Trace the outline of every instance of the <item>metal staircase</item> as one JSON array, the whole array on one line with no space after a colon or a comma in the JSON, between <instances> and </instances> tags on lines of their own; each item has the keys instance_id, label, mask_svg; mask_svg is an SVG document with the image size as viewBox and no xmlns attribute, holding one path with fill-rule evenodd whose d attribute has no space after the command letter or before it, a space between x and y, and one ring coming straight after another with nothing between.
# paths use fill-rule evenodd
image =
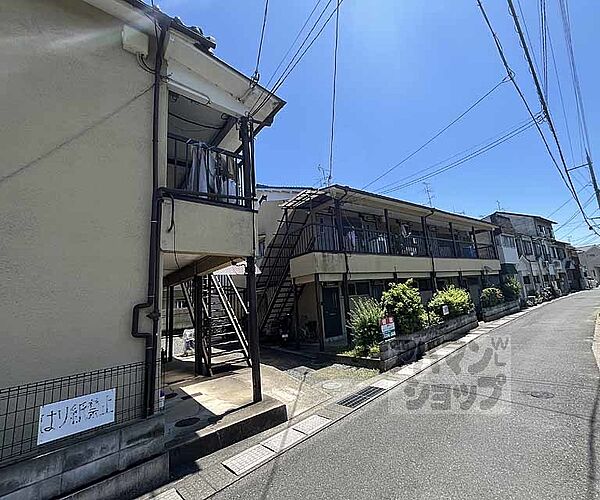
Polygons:
<instances>
[{"instance_id":1,"label":"metal staircase","mask_svg":"<svg viewBox=\"0 0 600 500\"><path fill-rule=\"evenodd\" d=\"M248 344L243 325L247 314L247 308L230 277L225 275L209 275L183 282L181 286L189 314L196 331L196 347L200 356L204 374L210 376L216 371L220 371L231 365L240 363L251 364L248 349ZM202 296L202 318L197 322L195 316L195 299L198 295ZM199 295L194 289L194 284L200 287Z\"/></svg>"},{"instance_id":2,"label":"metal staircase","mask_svg":"<svg viewBox=\"0 0 600 500\"><path fill-rule=\"evenodd\" d=\"M294 254L298 241L310 215L310 210L300 209L319 195L319 191L308 190L299 194L291 200L284 204L284 212L276 233L266 249L265 255L261 263L261 273L257 279L257 306L258 328L262 334L269 334L275 322L292 313L294 305L294 288L290 275L290 261Z\"/></svg>"}]
</instances>

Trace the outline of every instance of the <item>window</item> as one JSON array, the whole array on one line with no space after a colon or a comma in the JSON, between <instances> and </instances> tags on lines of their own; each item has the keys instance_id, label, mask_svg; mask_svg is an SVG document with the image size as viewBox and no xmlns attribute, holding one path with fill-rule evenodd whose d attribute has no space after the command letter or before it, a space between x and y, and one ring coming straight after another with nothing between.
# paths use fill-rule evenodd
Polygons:
<instances>
[{"instance_id":1,"label":"window","mask_svg":"<svg viewBox=\"0 0 600 500\"><path fill-rule=\"evenodd\" d=\"M530 276L523 276L523 282L528 285L532 283L531 282Z\"/></svg>"},{"instance_id":2,"label":"window","mask_svg":"<svg viewBox=\"0 0 600 500\"><path fill-rule=\"evenodd\" d=\"M369 296L370 292L369 281L363 281L361 282L354 282L348 283L348 292L350 296L364 295Z\"/></svg>"},{"instance_id":3,"label":"window","mask_svg":"<svg viewBox=\"0 0 600 500\"><path fill-rule=\"evenodd\" d=\"M427 278L418 278L416 280L418 287L419 291L431 291L432 289L432 283L431 279Z\"/></svg>"},{"instance_id":4,"label":"window","mask_svg":"<svg viewBox=\"0 0 600 500\"><path fill-rule=\"evenodd\" d=\"M516 244L515 243L515 238L511 236L506 235L502 235L501 238L502 246L511 248L515 248Z\"/></svg>"},{"instance_id":5,"label":"window","mask_svg":"<svg viewBox=\"0 0 600 500\"><path fill-rule=\"evenodd\" d=\"M258 243L258 255L259 257L263 257L265 254L265 241L264 239L260 239Z\"/></svg>"},{"instance_id":6,"label":"window","mask_svg":"<svg viewBox=\"0 0 600 500\"><path fill-rule=\"evenodd\" d=\"M551 247L551 254L553 258L557 258L557 251L555 247Z\"/></svg>"},{"instance_id":7,"label":"window","mask_svg":"<svg viewBox=\"0 0 600 500\"><path fill-rule=\"evenodd\" d=\"M539 276L534 276L534 282L536 283L540 283L541 281Z\"/></svg>"},{"instance_id":8,"label":"window","mask_svg":"<svg viewBox=\"0 0 600 500\"><path fill-rule=\"evenodd\" d=\"M385 286L383 282L381 281L373 281L371 284L371 293L372 297L378 300L380 300L382 296Z\"/></svg>"},{"instance_id":9,"label":"window","mask_svg":"<svg viewBox=\"0 0 600 500\"><path fill-rule=\"evenodd\" d=\"M523 248L525 255L532 255L533 253L533 248L531 243L532 242L524 240L526 241L523 241Z\"/></svg>"},{"instance_id":10,"label":"window","mask_svg":"<svg viewBox=\"0 0 600 500\"><path fill-rule=\"evenodd\" d=\"M520 257L523 253L523 244L521 239L516 239L517 252Z\"/></svg>"},{"instance_id":11,"label":"window","mask_svg":"<svg viewBox=\"0 0 600 500\"><path fill-rule=\"evenodd\" d=\"M186 304L184 299L178 299L174 301L174 308L177 309L181 309L186 308Z\"/></svg>"}]
</instances>

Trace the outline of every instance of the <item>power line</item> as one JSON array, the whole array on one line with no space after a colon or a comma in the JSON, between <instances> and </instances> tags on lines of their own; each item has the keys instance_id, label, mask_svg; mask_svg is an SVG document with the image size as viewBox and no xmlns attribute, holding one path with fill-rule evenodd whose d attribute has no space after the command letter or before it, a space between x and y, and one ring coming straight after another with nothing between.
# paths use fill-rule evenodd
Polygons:
<instances>
[{"instance_id":1,"label":"power line","mask_svg":"<svg viewBox=\"0 0 600 500\"><path fill-rule=\"evenodd\" d=\"M573 201L573 197L570 197L562 204L545 217L550 217L559 211L572 201ZM591 185L591 183L587 183L579 190L579 194L580 193L587 187Z\"/></svg>"},{"instance_id":2,"label":"power line","mask_svg":"<svg viewBox=\"0 0 600 500\"><path fill-rule=\"evenodd\" d=\"M386 189L379 192L383 193L387 193L399 190L411 186L424 180L438 175L449 170L453 169L490 150L513 138L532 127L534 123L531 119L529 121L499 138L445 166L438 169L430 173L409 181L403 184L397 185L391 185ZM431 169L433 167L429 167L418 172L417 173ZM415 174L406 178L414 177Z\"/></svg>"},{"instance_id":3,"label":"power line","mask_svg":"<svg viewBox=\"0 0 600 500\"><path fill-rule=\"evenodd\" d=\"M570 22L568 10L568 6L564 0L559 0L559 4L563 26L563 30L564 34L572 80L573 88L576 98L576 107L580 124L583 140L589 153L589 136L581 92L580 83L575 61L574 51L572 42Z\"/></svg>"},{"instance_id":4,"label":"power line","mask_svg":"<svg viewBox=\"0 0 600 500\"><path fill-rule=\"evenodd\" d=\"M583 217L589 224L591 229L596 232L596 230L589 221L580 201L571 177L569 171L563 151L555 128L552 119L546 100L527 45L523 35L518 17L514 7L513 0L507 0L514 24L520 39L522 48L530 70L543 111L548 123L548 125L554 140L566 175L566 179ZM595 191L600 207L600 195L599 197L597 188Z\"/></svg>"},{"instance_id":5,"label":"power line","mask_svg":"<svg viewBox=\"0 0 600 500\"><path fill-rule=\"evenodd\" d=\"M267 20L268 14L268 10L269 0L265 0L265 4L263 16L261 32L260 37L254 74L252 78L252 84L256 85L260 79L259 68L262 51Z\"/></svg>"},{"instance_id":6,"label":"power line","mask_svg":"<svg viewBox=\"0 0 600 500\"><path fill-rule=\"evenodd\" d=\"M361 188L365 189L381 179L406 162L431 143L452 126L462 119L466 115L489 96L504 83L509 79L505 77L479 98L464 111L420 146L401 160Z\"/></svg>"},{"instance_id":7,"label":"power line","mask_svg":"<svg viewBox=\"0 0 600 500\"><path fill-rule=\"evenodd\" d=\"M559 153L565 172L563 172L554 155L542 130L540 125L536 122L536 128L552 161L564 182L576 201L583 216L587 221L587 218L572 182L569 173L559 140L550 115L546 101L542 92L535 68L518 19L512 0L507 0L512 17L531 73L533 78L544 115L549 124L550 129L557 146ZM498 53L507 72L518 94L532 119L534 115L528 102L514 77L514 73L509 65L501 45L498 37L494 31L490 21L480 0L477 0L478 5L495 43Z\"/></svg>"},{"instance_id":8,"label":"power line","mask_svg":"<svg viewBox=\"0 0 600 500\"><path fill-rule=\"evenodd\" d=\"M435 163L427 167L421 169L392 183L385 185L386 188L391 188L402 183L407 180L412 178L420 174L431 170L438 166L455 159L467 156L475 152L481 148L482 149L491 143L501 139L524 126L532 123L531 118L526 120L522 121L503 131L476 144Z\"/></svg>"},{"instance_id":9,"label":"power line","mask_svg":"<svg viewBox=\"0 0 600 500\"><path fill-rule=\"evenodd\" d=\"M330 14L308 45L302 50L304 46L317 26L329 6L333 0L329 0L326 5L301 44L281 75L270 90L263 91L262 96L258 98L251 112L253 116L257 113L265 106L268 101L281 86L322 33L340 7L344 0L340 0L335 9Z\"/></svg>"},{"instance_id":10,"label":"power line","mask_svg":"<svg viewBox=\"0 0 600 500\"><path fill-rule=\"evenodd\" d=\"M317 0L311 11L291 44L273 72L266 85L267 87L272 83L273 79L291 51L300 37L305 28L322 0Z\"/></svg>"},{"instance_id":11,"label":"power line","mask_svg":"<svg viewBox=\"0 0 600 500\"><path fill-rule=\"evenodd\" d=\"M329 167L327 179L327 184L330 185L332 180L333 168L333 150L334 144L335 122L336 100L337 67L339 36L339 24L340 0L337 0L335 30L335 41L334 45L333 68L332 97L331 120L330 140L329 147Z\"/></svg>"}]
</instances>

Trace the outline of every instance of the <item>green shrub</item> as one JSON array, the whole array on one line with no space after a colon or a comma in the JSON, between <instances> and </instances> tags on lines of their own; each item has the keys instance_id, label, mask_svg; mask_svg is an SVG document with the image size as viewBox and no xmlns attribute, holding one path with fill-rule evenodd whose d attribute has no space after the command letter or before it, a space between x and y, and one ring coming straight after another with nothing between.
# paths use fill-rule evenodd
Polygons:
<instances>
[{"instance_id":1,"label":"green shrub","mask_svg":"<svg viewBox=\"0 0 600 500\"><path fill-rule=\"evenodd\" d=\"M511 301L518 300L520 297L521 286L519 282L516 278L511 276L505 280L502 286L502 290L504 297L506 301Z\"/></svg>"},{"instance_id":2,"label":"green shrub","mask_svg":"<svg viewBox=\"0 0 600 500\"><path fill-rule=\"evenodd\" d=\"M355 352L361 356L367 355L371 349L375 346L382 340L382 336L380 328L380 321L383 316L382 307L377 301L371 298L353 299L354 306L349 315L349 326L352 330Z\"/></svg>"},{"instance_id":3,"label":"green shrub","mask_svg":"<svg viewBox=\"0 0 600 500\"><path fill-rule=\"evenodd\" d=\"M385 314L394 317L395 321L396 334L409 334L422 329L426 326L427 313L422 303L420 294L413 279L403 283L391 284L388 290L383 293L382 298L382 303Z\"/></svg>"},{"instance_id":4,"label":"green shrub","mask_svg":"<svg viewBox=\"0 0 600 500\"><path fill-rule=\"evenodd\" d=\"M504 297L503 293L499 288L495 287L489 287L483 289L480 298L480 300L482 307L491 307L495 306L504 302Z\"/></svg>"},{"instance_id":5,"label":"green shrub","mask_svg":"<svg viewBox=\"0 0 600 500\"><path fill-rule=\"evenodd\" d=\"M428 309L435 314L441 315L443 305L447 305L449 310L449 315L445 317L451 318L467 314L474 308L469 293L465 290L452 285L450 285L444 289L435 293L428 304Z\"/></svg>"}]
</instances>

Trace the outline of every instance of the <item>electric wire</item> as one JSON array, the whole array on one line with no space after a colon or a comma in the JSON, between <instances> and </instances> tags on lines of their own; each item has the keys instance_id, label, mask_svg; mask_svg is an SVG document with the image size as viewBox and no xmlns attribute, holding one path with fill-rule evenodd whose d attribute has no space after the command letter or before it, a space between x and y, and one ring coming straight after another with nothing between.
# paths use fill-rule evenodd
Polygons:
<instances>
[{"instance_id":1,"label":"electric wire","mask_svg":"<svg viewBox=\"0 0 600 500\"><path fill-rule=\"evenodd\" d=\"M461 165L502 144L531 128L535 125L536 121L532 121L497 140L492 142L470 154L432 172L407 182L398 186L388 188L379 192L384 193L388 193L409 187L422 181L438 175L452 169L454 169Z\"/></svg>"},{"instance_id":2,"label":"electric wire","mask_svg":"<svg viewBox=\"0 0 600 500\"><path fill-rule=\"evenodd\" d=\"M436 133L424 143L406 156L397 163L363 186L362 189L365 189L372 185L399 167L429 145L451 127L459 121L482 102L503 84L508 81L507 76L501 80L460 114L444 127Z\"/></svg>"},{"instance_id":3,"label":"electric wire","mask_svg":"<svg viewBox=\"0 0 600 500\"><path fill-rule=\"evenodd\" d=\"M518 123L507 129L474 145L460 151L427 167L420 169L413 173L398 180L381 187L388 189L403 183L403 182L435 168L457 158L461 158L467 156L484 147L498 140L528 124L532 123L531 118Z\"/></svg>"},{"instance_id":4,"label":"electric wire","mask_svg":"<svg viewBox=\"0 0 600 500\"><path fill-rule=\"evenodd\" d=\"M251 85L256 85L260 78L259 68L263 45L266 26L268 14L268 10L269 0L265 0L265 4L262 22L259 44L257 52L257 56L254 74L253 75Z\"/></svg>"},{"instance_id":5,"label":"electric wire","mask_svg":"<svg viewBox=\"0 0 600 500\"><path fill-rule=\"evenodd\" d=\"M308 24L314 13L322 1L323 0L317 0L311 11L300 29L297 33L296 36L290 45L273 72L266 84L266 87L269 87L278 71L282 65L300 37L302 33Z\"/></svg>"},{"instance_id":6,"label":"electric wire","mask_svg":"<svg viewBox=\"0 0 600 500\"><path fill-rule=\"evenodd\" d=\"M331 124L329 146L329 160L327 181L327 185L331 184L333 173L333 152L335 132L336 97L337 77L337 64L338 56L339 34L339 18L340 8L339 10L340 0L337 0L335 28L335 40L334 44L333 67L332 97L331 116Z\"/></svg>"},{"instance_id":7,"label":"electric wire","mask_svg":"<svg viewBox=\"0 0 600 500\"><path fill-rule=\"evenodd\" d=\"M298 56L296 59L292 58L286 69L270 90L266 90L266 94L262 101L258 100L259 104L251 110L250 115L255 116L266 104L270 97L274 96L276 91L280 88L299 63L304 57L308 51L320 36L335 14L339 9L344 0L340 0L336 7L329 15L321 27L310 42ZM318 23L322 16L320 15L305 40L308 40L308 38ZM322 14L324 14L325 10L332 0L329 0ZM304 41L297 52L297 54L304 45Z\"/></svg>"},{"instance_id":8,"label":"electric wire","mask_svg":"<svg viewBox=\"0 0 600 500\"><path fill-rule=\"evenodd\" d=\"M534 63L529 52L512 0L508 0L509 8L512 17L533 78L545 118L549 125L551 132L556 143L561 161L564 169L564 173L554 155L540 125L536 121L536 127L547 151L551 159L559 174L574 198L584 218L587 218L572 182L560 143L550 115L546 101L541 90ZM478 5L481 12L494 41L499 55L505 68L508 73L515 88L532 119L534 115L528 102L514 77L514 73L509 65L498 37L494 30L483 6L481 0L477 0Z\"/></svg>"}]
</instances>

